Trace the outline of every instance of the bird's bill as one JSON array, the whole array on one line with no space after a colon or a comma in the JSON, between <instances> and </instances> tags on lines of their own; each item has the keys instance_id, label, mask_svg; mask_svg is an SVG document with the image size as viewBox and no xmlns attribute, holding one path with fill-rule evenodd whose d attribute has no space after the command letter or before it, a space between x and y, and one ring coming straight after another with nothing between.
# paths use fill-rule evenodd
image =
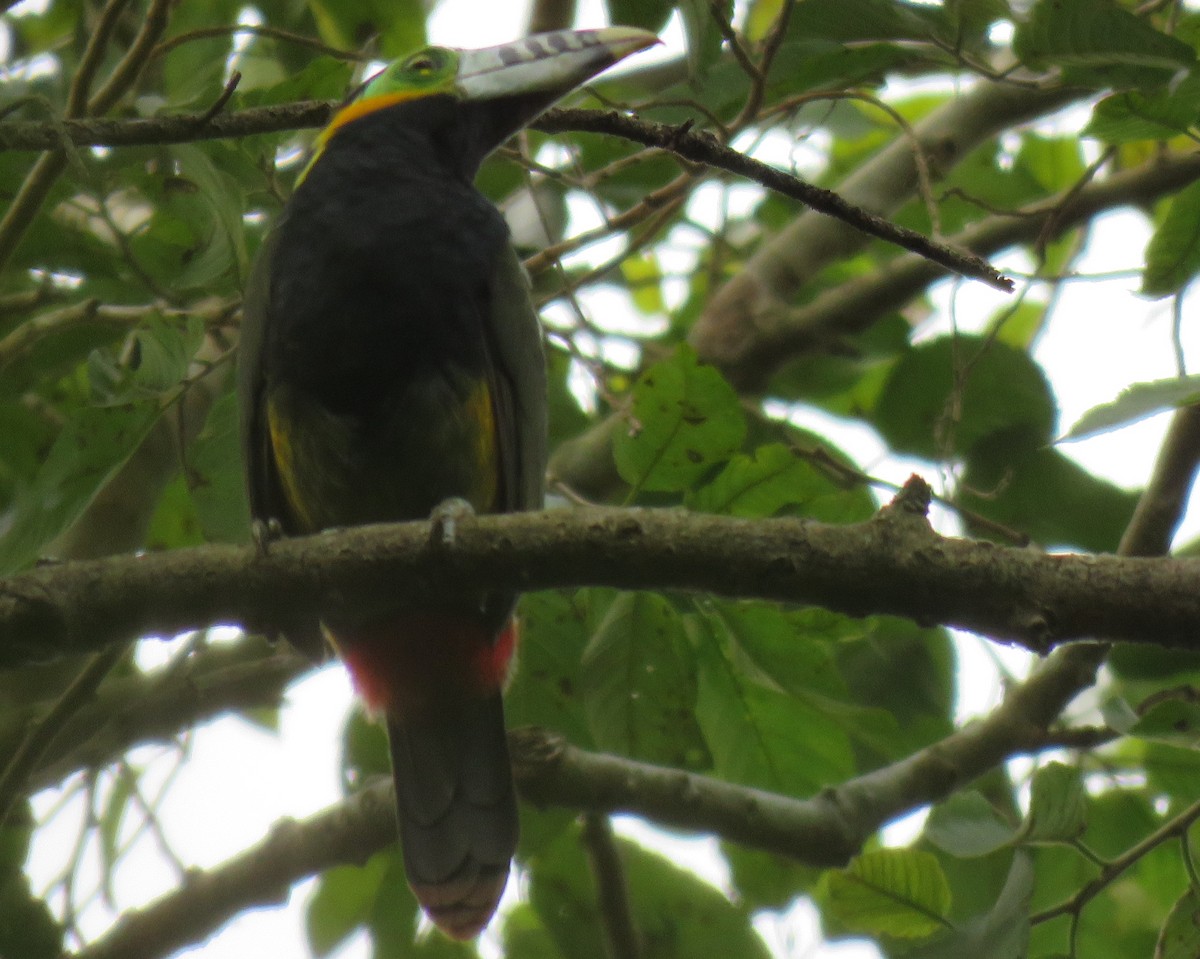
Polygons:
<instances>
[{"instance_id":1,"label":"bird's bill","mask_svg":"<svg viewBox=\"0 0 1200 959\"><path fill-rule=\"evenodd\" d=\"M512 99L529 99L533 115L576 87L629 55L659 42L653 33L630 27L611 27L598 29L557 31L539 34L490 48L460 51L456 85L464 101L488 101Z\"/></svg>"}]
</instances>

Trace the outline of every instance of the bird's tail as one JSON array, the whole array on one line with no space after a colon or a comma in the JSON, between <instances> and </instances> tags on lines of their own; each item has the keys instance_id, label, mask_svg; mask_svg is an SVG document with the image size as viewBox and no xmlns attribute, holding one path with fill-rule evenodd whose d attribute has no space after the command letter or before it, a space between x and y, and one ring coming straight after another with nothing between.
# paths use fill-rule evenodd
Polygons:
<instances>
[{"instance_id":1,"label":"bird's tail","mask_svg":"<svg viewBox=\"0 0 1200 959\"><path fill-rule=\"evenodd\" d=\"M484 696L457 698L418 715L388 716L388 729L402 849L408 881L423 909L443 932L458 940L472 939L489 923L504 889L518 836L517 812L499 689Z\"/></svg>"}]
</instances>

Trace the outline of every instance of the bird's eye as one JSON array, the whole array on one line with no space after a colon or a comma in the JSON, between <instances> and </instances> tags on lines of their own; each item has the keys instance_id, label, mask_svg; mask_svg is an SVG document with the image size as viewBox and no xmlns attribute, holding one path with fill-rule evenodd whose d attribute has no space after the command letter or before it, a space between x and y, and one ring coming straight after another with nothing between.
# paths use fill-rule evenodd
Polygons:
<instances>
[{"instance_id":1,"label":"bird's eye","mask_svg":"<svg viewBox=\"0 0 1200 959\"><path fill-rule=\"evenodd\" d=\"M426 55L421 55L410 61L408 65L409 69L419 73L426 74L431 72L438 66L432 56Z\"/></svg>"}]
</instances>

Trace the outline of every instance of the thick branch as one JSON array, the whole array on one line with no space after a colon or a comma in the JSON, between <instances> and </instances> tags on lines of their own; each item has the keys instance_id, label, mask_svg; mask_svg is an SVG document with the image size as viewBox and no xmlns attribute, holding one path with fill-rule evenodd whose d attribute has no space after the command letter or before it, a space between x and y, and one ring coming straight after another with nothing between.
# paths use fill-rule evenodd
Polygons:
<instances>
[{"instance_id":1,"label":"thick branch","mask_svg":"<svg viewBox=\"0 0 1200 959\"><path fill-rule=\"evenodd\" d=\"M761 384L784 363L836 337L864 331L880 319L899 308L946 273L935 263L916 255L904 255L874 273L847 282L829 290L799 309L780 312L772 323L760 329L744 351L721 366L724 373L734 382L746 386ZM1099 213L1127 205L1149 203L1200 179L1200 157L1192 153L1161 157L1133 170L1123 171L1079 189L1067 191L1023 215L994 215L978 222L954 238L955 244L987 255L1017 244L1035 242L1049 228L1048 240L1093 219Z\"/></svg>"},{"instance_id":2,"label":"thick branch","mask_svg":"<svg viewBox=\"0 0 1200 959\"><path fill-rule=\"evenodd\" d=\"M866 243L865 235L841 222L808 210L760 247L733 277L715 293L688 336L702 358L719 366L737 365L747 351L754 349L758 335L781 310L787 310L799 289L825 266L849 257ZM918 149L941 176L979 145L1002 131L1058 109L1079 96L1081 92L1064 89L1042 90L985 81L964 95L953 99L914 126L915 140L903 135L859 167L836 188L839 196L852 204L885 216L912 199L919 182Z\"/></svg>"},{"instance_id":3,"label":"thick branch","mask_svg":"<svg viewBox=\"0 0 1200 959\"><path fill-rule=\"evenodd\" d=\"M288 626L323 611L369 611L373 604L485 588L528 590L586 585L693 590L818 605L853 615L885 613L966 628L1042 651L1060 642L1097 635L1138 642L1194 647L1200 614L1200 560L1057 555L938 536L907 498L865 523L842 527L791 519L752 521L663 510L584 509L477 518L460 524L454 544L431 542L428 523L364 527L274 543L265 557L248 548L211 546L138 557L120 557L43 567L0 581L0 664L15 665L102 647L134 635L167 634L218 622Z\"/></svg>"}]
</instances>

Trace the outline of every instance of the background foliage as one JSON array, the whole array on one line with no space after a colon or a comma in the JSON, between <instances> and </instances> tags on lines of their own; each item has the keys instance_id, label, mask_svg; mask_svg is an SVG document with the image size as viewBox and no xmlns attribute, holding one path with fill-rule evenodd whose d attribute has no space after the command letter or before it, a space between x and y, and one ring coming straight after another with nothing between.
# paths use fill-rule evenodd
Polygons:
<instances>
[{"instance_id":1,"label":"background foliage","mask_svg":"<svg viewBox=\"0 0 1200 959\"><path fill-rule=\"evenodd\" d=\"M596 85L596 96L658 123L693 125L906 225L988 253L1020 247L1029 271L995 316L958 317L971 332L928 334L938 269L755 186L609 135L529 132L485 165L479 186L506 210L529 259L551 344L552 490L562 497L766 518L788 514L838 524L868 520L891 491L844 450L837 430L805 431L789 421L800 410L862 425L938 484L945 528L1002 542L1091 551L1117 550L1138 497L1088 473L1051 442L1069 427L1032 350L1060 316L1055 306L1100 212L1133 204L1154 222L1153 240L1125 264L1147 297L1180 297L1200 268L1200 166L1192 157L1200 114L1200 13L1179 2L953 0L922 4L875 0L608 0L611 20L658 30L677 16L684 49ZM313 131L270 119L270 107L340 98L370 62L423 43L428 4L416 0L50 1L6 6L3 129L40 124L60 146L46 154L8 144L0 159L0 572L17 572L44 555L67 559L248 539L231 380L242 284L269 222L288 194ZM1188 835L1200 790L1196 655L1118 647L1082 706L1035 720L1034 738L1008 744L989 773L938 803L910 846L887 849L874 837L844 870L724 844L733 893L728 897L665 858L561 809L523 809L524 896L498 924L498 940L513 957L768 955L750 917L811 896L829 937L869 936L887 956L1194 956L1200 889ZM937 625L701 597L584 589L524 597L521 665L508 696L510 725L545 725L579 746L798 798L889 766L953 733L957 682L953 638ZM0 676L0 800L12 810L0 836L0 956L106 955L75 923L91 885L110 898L131 819L158 828L128 751L233 709L268 727L286 684L302 667L257 638L200 635L184 641L167 667L150 670L120 650L92 661L13 666ZM312 952L323 956L365 926L379 955L472 955L473 948L423 936L392 847L325 872L306 910ZM142 145L78 146L65 119L230 115L255 110L262 124L236 139L149 138ZM24 871L32 832L56 827L53 810L34 822L24 795L42 787L86 794L90 810L69 863L53 889L32 889ZM1073 428L1078 436L1196 400L1200 388L1181 366L1178 379L1135 386ZM380 731L356 717L346 727L345 789L352 794L387 770ZM533 16L543 27L570 25L571 5L538 4ZM615 877L631 911L624 918L596 889ZM1005 765L1034 742L1037 762Z\"/></svg>"}]
</instances>

